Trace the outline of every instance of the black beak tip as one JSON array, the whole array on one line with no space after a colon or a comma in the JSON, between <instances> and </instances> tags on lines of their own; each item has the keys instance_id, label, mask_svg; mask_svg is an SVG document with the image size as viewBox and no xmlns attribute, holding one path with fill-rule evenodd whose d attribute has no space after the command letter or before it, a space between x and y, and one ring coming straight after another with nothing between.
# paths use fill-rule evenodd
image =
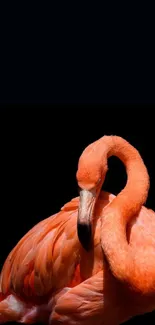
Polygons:
<instances>
[{"instance_id":1,"label":"black beak tip","mask_svg":"<svg viewBox=\"0 0 155 325\"><path fill-rule=\"evenodd\" d=\"M77 227L78 235L79 240L83 248L87 251L89 251L91 248L92 240L92 236L91 225L89 225L85 223L78 223Z\"/></svg>"}]
</instances>

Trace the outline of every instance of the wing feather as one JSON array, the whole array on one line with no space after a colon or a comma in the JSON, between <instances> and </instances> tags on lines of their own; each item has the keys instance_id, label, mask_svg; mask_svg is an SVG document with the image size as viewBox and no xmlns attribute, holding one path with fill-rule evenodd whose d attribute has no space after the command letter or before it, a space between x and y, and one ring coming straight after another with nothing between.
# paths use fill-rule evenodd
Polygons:
<instances>
[{"instance_id":1,"label":"wing feather","mask_svg":"<svg viewBox=\"0 0 155 325\"><path fill-rule=\"evenodd\" d=\"M61 208L60 212L40 222L31 229L17 244L9 254L3 266L0 279L1 290L4 295L10 292L14 292L21 295L23 294L29 296L38 295L38 296L46 294L54 287L58 286L57 280L61 273L64 275L64 260L67 259L66 266L66 270L67 276L70 276L75 265L76 261L72 264L69 273L67 263L70 263L70 257L73 253L75 247L75 259L77 258L78 244L76 233L76 223L78 203L78 198L75 198ZM70 240L69 251L67 249L66 239Z\"/></svg>"}]
</instances>

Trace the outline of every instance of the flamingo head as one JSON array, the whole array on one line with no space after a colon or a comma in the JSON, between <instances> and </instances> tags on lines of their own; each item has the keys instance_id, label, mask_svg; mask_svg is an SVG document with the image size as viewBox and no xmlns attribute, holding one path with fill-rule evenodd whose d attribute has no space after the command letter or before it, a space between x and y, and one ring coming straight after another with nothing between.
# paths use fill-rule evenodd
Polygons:
<instances>
[{"instance_id":1,"label":"flamingo head","mask_svg":"<svg viewBox=\"0 0 155 325\"><path fill-rule=\"evenodd\" d=\"M106 175L107 169L107 162L104 158L99 149L99 146L95 145L95 144L88 146L83 152L79 160L76 176L79 188L80 196L79 202L78 219L77 229L78 231L78 237L84 249L89 250L91 246L92 234L92 222L95 205L96 202Z\"/></svg>"}]
</instances>

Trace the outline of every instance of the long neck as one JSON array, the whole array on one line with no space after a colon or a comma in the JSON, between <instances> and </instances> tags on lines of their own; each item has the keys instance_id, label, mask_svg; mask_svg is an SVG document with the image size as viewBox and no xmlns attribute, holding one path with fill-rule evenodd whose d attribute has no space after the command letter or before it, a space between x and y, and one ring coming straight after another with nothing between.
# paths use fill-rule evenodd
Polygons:
<instances>
[{"instance_id":1,"label":"long neck","mask_svg":"<svg viewBox=\"0 0 155 325\"><path fill-rule=\"evenodd\" d=\"M104 159L108 160L108 157L113 156L117 156L122 161L126 168L127 176L127 183L124 189L122 190L105 210L102 220L102 236L101 240L103 249L108 261L113 274L120 280L127 283L135 288L141 289L139 279L140 266L135 263L126 235L126 227L129 220L137 214L145 202L147 198L149 187L149 177L146 168L140 155L136 149L123 139L114 135L113 137L103 137L104 147L106 149L104 152ZM103 144L101 140L101 145Z\"/></svg>"},{"instance_id":2,"label":"long neck","mask_svg":"<svg viewBox=\"0 0 155 325\"><path fill-rule=\"evenodd\" d=\"M148 195L149 187L149 176L145 165L138 151L131 145L125 140L120 137L116 136L110 137L104 137L103 140L105 144L106 150L106 160L111 156L115 156L119 158L123 163L126 169L127 177L127 183L125 187L117 196L115 200L111 203L111 207L115 208L115 209L119 208L119 213L129 219L134 215L138 213L141 207L146 201Z\"/></svg>"}]
</instances>

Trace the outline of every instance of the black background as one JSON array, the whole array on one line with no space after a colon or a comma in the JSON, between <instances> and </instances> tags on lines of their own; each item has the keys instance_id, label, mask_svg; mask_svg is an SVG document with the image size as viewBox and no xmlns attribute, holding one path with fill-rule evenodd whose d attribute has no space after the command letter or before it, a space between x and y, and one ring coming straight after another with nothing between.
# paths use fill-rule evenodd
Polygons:
<instances>
[{"instance_id":1,"label":"black background","mask_svg":"<svg viewBox=\"0 0 155 325\"><path fill-rule=\"evenodd\" d=\"M1 249L0 260L1 266L10 251L22 236L34 225L41 220L59 211L63 204L78 195L77 185L75 176L79 157L85 147L90 143L104 135L116 134L123 137L139 150L148 169L151 181L151 185L148 198L146 205L155 211L155 201L154 197L155 189L155 171L154 167L155 163L154 150L154 130L151 124L153 120L149 106L141 106L125 105L121 106L104 104L100 105L82 105L78 104L66 105L57 105L52 104L47 106L28 106L21 105L17 108L2 106L0 114L0 205L1 227L0 245ZM126 176L125 169L121 162L115 157L109 158L109 170L103 188L116 194L122 189L126 181ZM140 322L144 319L151 324L154 322L154 313L142 317L138 317L130 322ZM145 118L146 111L149 118Z\"/></svg>"}]
</instances>

